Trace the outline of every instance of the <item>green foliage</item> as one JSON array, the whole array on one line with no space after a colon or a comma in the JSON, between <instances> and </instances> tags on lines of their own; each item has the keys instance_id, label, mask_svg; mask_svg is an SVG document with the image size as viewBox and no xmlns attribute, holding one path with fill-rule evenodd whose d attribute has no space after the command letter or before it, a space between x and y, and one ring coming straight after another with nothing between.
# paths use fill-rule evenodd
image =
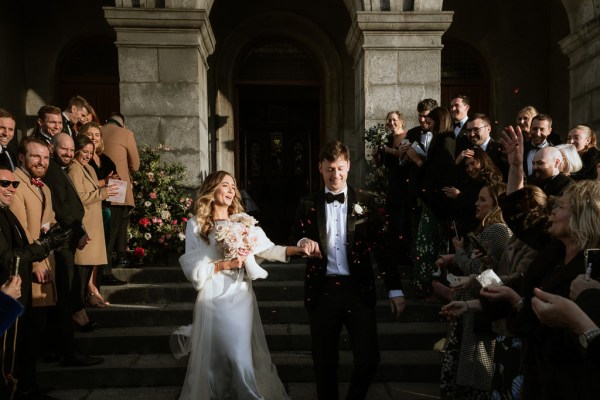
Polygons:
<instances>
[{"instance_id":1,"label":"green foliage","mask_svg":"<svg viewBox=\"0 0 600 400\"><path fill-rule=\"evenodd\" d=\"M365 176L365 180L366 188L375 195L375 200L378 206L385 207L386 193L388 189L388 176L384 165L377 163L374 157L367 157L367 172ZM389 134L385 129L384 124L378 124L365 130L364 140L369 148L374 151L384 144L388 143L389 138Z\"/></svg>"},{"instance_id":2,"label":"green foliage","mask_svg":"<svg viewBox=\"0 0 600 400\"><path fill-rule=\"evenodd\" d=\"M189 196L187 189L180 184L186 180L186 169L180 162L170 163L161 161L161 151L169 151L169 146L159 145L156 149L146 146L140 149L140 169L132 175L135 204L128 229L129 235L129 248L137 258L154 261L158 255L165 256L170 253L182 254L185 246L185 227L192 205L192 200Z\"/></svg>"}]
</instances>

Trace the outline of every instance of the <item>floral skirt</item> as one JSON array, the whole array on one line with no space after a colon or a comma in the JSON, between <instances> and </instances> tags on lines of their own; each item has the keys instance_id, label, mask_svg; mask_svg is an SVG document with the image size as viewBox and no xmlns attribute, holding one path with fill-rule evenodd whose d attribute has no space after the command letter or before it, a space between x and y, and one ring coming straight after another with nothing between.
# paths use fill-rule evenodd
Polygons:
<instances>
[{"instance_id":1,"label":"floral skirt","mask_svg":"<svg viewBox=\"0 0 600 400\"><path fill-rule=\"evenodd\" d=\"M423 205L420 219L415 240L415 260L413 276L413 283L415 287L417 297L426 297L432 293L432 273L436 270L435 263L438 256L449 252L446 224L444 220L439 220L426 205Z\"/></svg>"}]
</instances>

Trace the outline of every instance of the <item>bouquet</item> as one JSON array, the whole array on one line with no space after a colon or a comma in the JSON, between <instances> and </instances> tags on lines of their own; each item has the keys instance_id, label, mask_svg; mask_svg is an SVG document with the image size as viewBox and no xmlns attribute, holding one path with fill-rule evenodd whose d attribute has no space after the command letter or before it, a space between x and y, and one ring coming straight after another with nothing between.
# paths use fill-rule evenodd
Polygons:
<instances>
[{"instance_id":1,"label":"bouquet","mask_svg":"<svg viewBox=\"0 0 600 400\"><path fill-rule=\"evenodd\" d=\"M231 260L240 257L247 257L244 262L247 275L253 280L259 278L265 279L268 275L267 271L260 267L254 258L253 251L257 243L258 239L253 233L253 227L257 224L257 220L250 216L244 213L230 215L230 220L224 221L220 221L216 224L215 231L215 238L218 246L226 260Z\"/></svg>"}]
</instances>

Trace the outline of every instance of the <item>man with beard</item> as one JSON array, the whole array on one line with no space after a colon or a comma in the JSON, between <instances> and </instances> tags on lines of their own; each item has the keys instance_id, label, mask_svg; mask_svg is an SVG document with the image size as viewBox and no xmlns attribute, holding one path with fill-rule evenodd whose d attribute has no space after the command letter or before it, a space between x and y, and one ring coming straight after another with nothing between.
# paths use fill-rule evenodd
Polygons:
<instances>
[{"instance_id":1,"label":"man with beard","mask_svg":"<svg viewBox=\"0 0 600 400\"><path fill-rule=\"evenodd\" d=\"M536 153L533 159L533 172L528 183L536 185L542 189L548 196L559 196L568 186L574 182L571 178L561 173L562 155L559 149L552 147L546 147Z\"/></svg>"},{"instance_id":2,"label":"man with beard","mask_svg":"<svg viewBox=\"0 0 600 400\"><path fill-rule=\"evenodd\" d=\"M549 115L540 113L538 114L532 119L530 131L530 140L525 142L523 151L524 167L525 174L528 178L533 172L533 160L535 155L540 150L555 144L548 140L548 138L552 132L552 119Z\"/></svg>"},{"instance_id":3,"label":"man with beard","mask_svg":"<svg viewBox=\"0 0 600 400\"><path fill-rule=\"evenodd\" d=\"M499 169L502 173L505 181L508 175L508 163L501 144L495 141L491 136L491 121L487 115L479 113L472 116L467 122L466 132L468 141L467 148L458 153L455 160L457 165L466 157L472 157L474 153L473 149L478 148L482 149Z\"/></svg>"},{"instance_id":4,"label":"man with beard","mask_svg":"<svg viewBox=\"0 0 600 400\"><path fill-rule=\"evenodd\" d=\"M87 243L89 239L82 224L84 208L79 196L65 170L70 163L74 155L74 141L67 133L59 133L52 137L53 156L48 165L48 169L43 181L50 188L52 205L56 220L63 227L70 227L73 231L73 238L68 246L55 253L56 262L58 266L56 273L56 284L58 293L57 312L56 322L58 326L59 351L62 355L61 366L85 366L97 364L103 362L103 358L84 355L77 351L73 337L73 329L72 316L75 311L84 310L84 305L79 292L81 287L79 270L74 265L74 253L77 248L83 248ZM94 323L90 321L81 328L89 331L95 328Z\"/></svg>"}]
</instances>

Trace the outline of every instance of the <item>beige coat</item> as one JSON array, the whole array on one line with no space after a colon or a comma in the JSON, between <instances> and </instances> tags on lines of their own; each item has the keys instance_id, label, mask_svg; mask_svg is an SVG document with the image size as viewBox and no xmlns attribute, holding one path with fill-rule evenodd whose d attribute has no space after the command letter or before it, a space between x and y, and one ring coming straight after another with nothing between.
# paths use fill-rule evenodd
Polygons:
<instances>
[{"instance_id":1,"label":"beige coat","mask_svg":"<svg viewBox=\"0 0 600 400\"><path fill-rule=\"evenodd\" d=\"M116 166L117 172L121 180L127 181L127 189L124 206L125 205L134 206L134 199L133 195L131 173L137 171L140 166L140 162L138 150L133 132L128 129L112 124L108 123L101 127L104 145L104 153L112 159ZM113 205L123 205L120 203L113 203Z\"/></svg>"},{"instance_id":2,"label":"beige coat","mask_svg":"<svg viewBox=\"0 0 600 400\"><path fill-rule=\"evenodd\" d=\"M106 188L99 188L97 176L93 168L88 165L84 166L74 159L69 166L68 174L84 206L85 213L83 219L83 224L88 236L92 240L81 250L76 250L75 257L75 264L80 265L102 265L107 264L107 257L104 233L101 202L108 197L108 192Z\"/></svg>"},{"instance_id":3,"label":"beige coat","mask_svg":"<svg viewBox=\"0 0 600 400\"><path fill-rule=\"evenodd\" d=\"M30 243L39 238L41 233L42 228L48 229L56 223L55 216L52 206L52 202L50 189L46 186L42 187L42 193L37 186L31 184L30 178L21 168L17 168L14 172L16 179L21 182L15 193L10 209L15 215L23 227L26 233L28 242ZM54 256L52 253L49 257L39 262L34 262L32 265L33 270L40 269L45 269L49 271L52 278L52 282L44 285L32 283L32 306L37 307L55 305L57 299L54 279L55 275L55 263Z\"/></svg>"}]
</instances>

